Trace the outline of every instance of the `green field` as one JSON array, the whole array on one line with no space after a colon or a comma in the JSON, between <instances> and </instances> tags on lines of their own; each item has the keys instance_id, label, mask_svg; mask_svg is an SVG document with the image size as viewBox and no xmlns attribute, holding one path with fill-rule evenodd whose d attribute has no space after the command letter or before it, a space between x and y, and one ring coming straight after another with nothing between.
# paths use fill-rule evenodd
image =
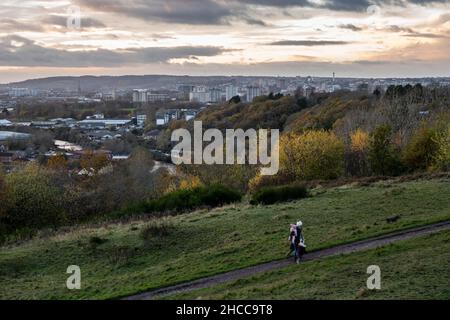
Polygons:
<instances>
[{"instance_id":1,"label":"green field","mask_svg":"<svg viewBox=\"0 0 450 320\"><path fill-rule=\"evenodd\" d=\"M450 231L444 231L440 233L400 242L383 247L367 251L327 258L322 260L306 262L279 270L235 281L231 283L189 293L165 297L172 299L318 299L347 299L433 299L446 300L450 299ZM381 290L368 290L366 284L368 278L367 267L373 265L379 266L381 271Z\"/></svg>"},{"instance_id":2,"label":"green field","mask_svg":"<svg viewBox=\"0 0 450 320\"><path fill-rule=\"evenodd\" d=\"M144 242L140 236L146 222L138 221L129 223L77 228L65 233L52 234L21 244L0 248L0 299L96 299L115 298L277 259L284 257L287 247L288 224L302 218L305 224L305 234L309 249L313 250L369 237L392 231L450 219L450 180L446 178L399 183L386 181L363 187L350 185L331 189L314 189L312 197L299 201L263 207L240 204L210 211L206 210L171 218L175 228L167 236ZM69 265L79 265L82 272L82 289L75 291L65 289L66 270ZM397 223L387 224L385 218L398 214L402 217ZM94 236L103 239L104 243L92 242Z\"/></svg>"}]
</instances>

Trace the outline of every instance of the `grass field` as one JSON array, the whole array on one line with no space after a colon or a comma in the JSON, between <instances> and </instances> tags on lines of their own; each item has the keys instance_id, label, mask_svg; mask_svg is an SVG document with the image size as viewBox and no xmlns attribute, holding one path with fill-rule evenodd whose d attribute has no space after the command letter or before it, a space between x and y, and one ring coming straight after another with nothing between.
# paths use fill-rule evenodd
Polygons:
<instances>
[{"instance_id":1,"label":"grass field","mask_svg":"<svg viewBox=\"0 0 450 320\"><path fill-rule=\"evenodd\" d=\"M433 299L446 300L450 299L450 230L440 233L400 242L380 248L358 253L327 258L322 260L306 262L283 269L243 279L227 284L183 294L166 297L172 299L322 299ZM367 290L366 282L370 275L366 274L367 266L378 265L381 271L381 290Z\"/></svg>"},{"instance_id":2,"label":"grass field","mask_svg":"<svg viewBox=\"0 0 450 320\"><path fill-rule=\"evenodd\" d=\"M146 223L139 221L123 224L111 224L98 227L75 228L69 232L56 234L0 249L0 299L102 299L119 297L277 259L282 258L288 249L286 241L289 223L302 219L305 224L305 234L309 251L369 237L397 230L450 219L450 180L446 178L437 179L396 183L387 181L364 187L351 186L329 189L315 189L311 198L294 202L262 207L243 204L210 211L205 210L172 218L173 228L167 236L143 241L140 235ZM82 278L82 290L70 291L65 288L66 270L69 265L81 266ZM401 215L400 221L390 224L384 220L391 215Z\"/></svg>"}]
</instances>

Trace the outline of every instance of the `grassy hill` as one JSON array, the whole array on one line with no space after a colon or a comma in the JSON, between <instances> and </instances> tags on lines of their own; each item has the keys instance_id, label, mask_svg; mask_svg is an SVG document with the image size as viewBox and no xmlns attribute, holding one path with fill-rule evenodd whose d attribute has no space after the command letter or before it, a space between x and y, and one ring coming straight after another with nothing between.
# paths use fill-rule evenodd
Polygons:
<instances>
[{"instance_id":1,"label":"grassy hill","mask_svg":"<svg viewBox=\"0 0 450 320\"><path fill-rule=\"evenodd\" d=\"M327 258L323 260L306 262L298 266L294 265L287 268L235 281L231 283L189 293L170 296L165 299L305 299L402 299L431 299L448 300L450 296L450 231L445 231L438 234L430 235L363 252ZM366 272L367 266L378 265L381 271L381 290L367 290L366 281L369 276Z\"/></svg>"},{"instance_id":2,"label":"grassy hill","mask_svg":"<svg viewBox=\"0 0 450 320\"><path fill-rule=\"evenodd\" d=\"M450 178L404 182L385 181L366 186L350 185L330 189L320 188L313 190L313 197L299 201L262 207L242 204L209 211L205 210L170 218L168 234L144 239L140 236L148 223L143 221L74 228L65 232L51 233L25 243L0 248L0 299L98 299L115 298L281 258L287 253L288 224L302 218L305 224L305 235L310 251L370 237L389 232L450 219ZM65 288L66 270L69 265L81 266L82 278L82 290L70 291ZM388 224L385 219L393 215L401 215L399 222Z\"/></svg>"}]
</instances>

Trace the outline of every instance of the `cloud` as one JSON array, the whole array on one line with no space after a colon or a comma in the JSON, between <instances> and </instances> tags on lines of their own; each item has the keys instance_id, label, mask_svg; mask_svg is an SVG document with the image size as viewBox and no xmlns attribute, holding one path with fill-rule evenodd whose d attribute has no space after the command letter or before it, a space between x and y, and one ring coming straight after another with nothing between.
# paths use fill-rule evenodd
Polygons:
<instances>
[{"instance_id":1,"label":"cloud","mask_svg":"<svg viewBox=\"0 0 450 320\"><path fill-rule=\"evenodd\" d=\"M76 0L76 3L83 7L89 8L101 12L108 12L131 17L147 21L156 21L185 24L200 25L228 24L227 18L233 17L231 8L224 1L208 0L153 0L149 1L141 0L119 0L115 1L105 0Z\"/></svg>"},{"instance_id":2,"label":"cloud","mask_svg":"<svg viewBox=\"0 0 450 320\"><path fill-rule=\"evenodd\" d=\"M439 34L430 33L426 33L414 32L415 33L410 33L402 35L405 37L416 38L446 38L447 36Z\"/></svg>"},{"instance_id":3,"label":"cloud","mask_svg":"<svg viewBox=\"0 0 450 320\"><path fill-rule=\"evenodd\" d=\"M397 33L405 33L401 35L405 37L416 38L445 38L448 36L442 34L427 32L419 32L409 27L402 27L395 25L391 25L383 29L385 31Z\"/></svg>"},{"instance_id":4,"label":"cloud","mask_svg":"<svg viewBox=\"0 0 450 320\"><path fill-rule=\"evenodd\" d=\"M194 57L217 56L228 50L217 47L193 47L189 46L173 47L157 47L131 48L117 51L101 49L85 51L68 51L59 49L44 47L28 39L17 36L7 36L0 39L0 66L21 66L34 67L34 66L47 67L114 67L137 64L158 63L166 63L172 59L188 59Z\"/></svg>"},{"instance_id":5,"label":"cloud","mask_svg":"<svg viewBox=\"0 0 450 320\"><path fill-rule=\"evenodd\" d=\"M356 26L353 24L342 24L337 27L341 29L346 29L351 30L357 32L357 31L361 31L364 29L361 27Z\"/></svg>"},{"instance_id":6,"label":"cloud","mask_svg":"<svg viewBox=\"0 0 450 320\"><path fill-rule=\"evenodd\" d=\"M268 26L267 23L262 20L250 18L245 18L245 22L250 25L256 25L265 27Z\"/></svg>"},{"instance_id":7,"label":"cloud","mask_svg":"<svg viewBox=\"0 0 450 320\"><path fill-rule=\"evenodd\" d=\"M67 21L68 17L67 16L55 15L50 15L41 20L41 22L47 25L49 25L61 27L67 27ZM80 22L81 27L84 28L106 28L105 24L100 21L99 20L87 17L81 17Z\"/></svg>"},{"instance_id":8,"label":"cloud","mask_svg":"<svg viewBox=\"0 0 450 320\"><path fill-rule=\"evenodd\" d=\"M39 32L43 32L45 30L42 26L31 23L28 21L26 22L12 19L8 18L3 18L0 22L0 30L5 31L11 31L13 32L18 30L23 31Z\"/></svg>"},{"instance_id":9,"label":"cloud","mask_svg":"<svg viewBox=\"0 0 450 320\"><path fill-rule=\"evenodd\" d=\"M310 46L308 47L317 46L338 45L343 45L348 44L351 42L343 41L321 40L280 40L282 41L278 41L270 43L267 45L276 46Z\"/></svg>"}]
</instances>

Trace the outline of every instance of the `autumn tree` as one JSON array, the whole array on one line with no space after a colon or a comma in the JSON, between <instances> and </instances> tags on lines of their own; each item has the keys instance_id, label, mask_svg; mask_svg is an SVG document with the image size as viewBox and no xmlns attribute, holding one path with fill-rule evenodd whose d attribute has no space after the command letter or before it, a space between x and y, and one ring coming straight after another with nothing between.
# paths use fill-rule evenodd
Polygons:
<instances>
[{"instance_id":1,"label":"autumn tree","mask_svg":"<svg viewBox=\"0 0 450 320\"><path fill-rule=\"evenodd\" d=\"M108 156L104 153L96 153L91 150L87 150L82 156L80 162L81 167L88 170L93 168L96 172L97 171L107 166L110 162Z\"/></svg>"},{"instance_id":2,"label":"autumn tree","mask_svg":"<svg viewBox=\"0 0 450 320\"><path fill-rule=\"evenodd\" d=\"M437 133L436 128L422 127L413 135L408 144L407 144L403 153L403 160L405 164L409 169L413 171L418 170L425 170L431 168L435 160L436 154L438 150L439 146L437 139Z\"/></svg>"},{"instance_id":3,"label":"autumn tree","mask_svg":"<svg viewBox=\"0 0 450 320\"><path fill-rule=\"evenodd\" d=\"M34 229L39 227L56 226L65 219L65 214L63 206L63 192L61 187L55 184L50 171L45 168L33 163L28 165L24 169L10 173L5 179L6 187L5 201L2 205L6 213L2 218L2 222L13 229L26 228Z\"/></svg>"},{"instance_id":4,"label":"autumn tree","mask_svg":"<svg viewBox=\"0 0 450 320\"><path fill-rule=\"evenodd\" d=\"M289 134L282 136L280 143L280 171L295 180L328 179L334 179L342 175L344 162L344 143L333 133L321 130L317 131L308 131L302 135L294 134Z\"/></svg>"},{"instance_id":5,"label":"autumn tree","mask_svg":"<svg viewBox=\"0 0 450 320\"><path fill-rule=\"evenodd\" d=\"M67 168L68 164L66 157L62 154L58 154L58 155L52 157L51 156L47 162L47 167L52 170L63 170Z\"/></svg>"},{"instance_id":6,"label":"autumn tree","mask_svg":"<svg viewBox=\"0 0 450 320\"><path fill-rule=\"evenodd\" d=\"M358 129L350 135L350 144L348 149L347 147L346 158L346 164L347 172L351 175L359 176L363 176L367 175L369 171L368 168L367 156L370 142L370 138L368 133L361 129Z\"/></svg>"},{"instance_id":7,"label":"autumn tree","mask_svg":"<svg viewBox=\"0 0 450 320\"><path fill-rule=\"evenodd\" d=\"M434 157L435 167L438 170L450 171L450 125L447 125L445 130L439 131L434 139L435 143L436 143L437 147L436 153Z\"/></svg>"}]
</instances>

